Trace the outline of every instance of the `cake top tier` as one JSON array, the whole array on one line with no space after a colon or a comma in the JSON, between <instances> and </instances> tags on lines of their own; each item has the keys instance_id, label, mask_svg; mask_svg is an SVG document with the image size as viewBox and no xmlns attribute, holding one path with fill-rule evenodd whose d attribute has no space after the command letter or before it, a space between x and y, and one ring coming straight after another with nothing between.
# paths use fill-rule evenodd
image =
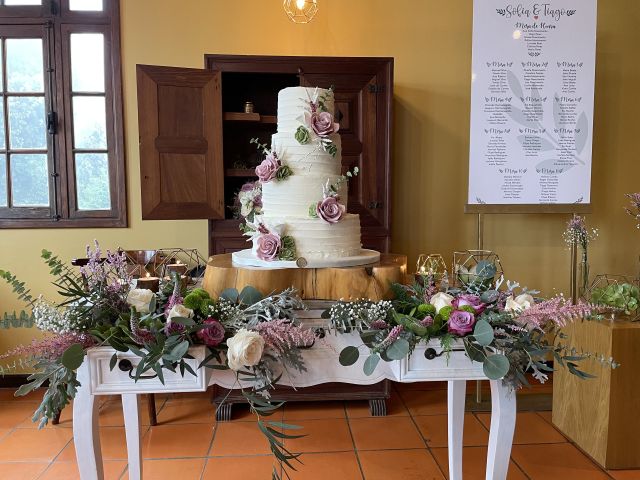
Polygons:
<instances>
[{"instance_id":1,"label":"cake top tier","mask_svg":"<svg viewBox=\"0 0 640 480\"><path fill-rule=\"evenodd\" d=\"M278 95L278 132L295 132L298 127L303 123L305 112L310 114L312 110L312 103L316 105L322 104L322 109L334 115L334 96L332 90L313 87L289 87L280 91Z\"/></svg>"}]
</instances>

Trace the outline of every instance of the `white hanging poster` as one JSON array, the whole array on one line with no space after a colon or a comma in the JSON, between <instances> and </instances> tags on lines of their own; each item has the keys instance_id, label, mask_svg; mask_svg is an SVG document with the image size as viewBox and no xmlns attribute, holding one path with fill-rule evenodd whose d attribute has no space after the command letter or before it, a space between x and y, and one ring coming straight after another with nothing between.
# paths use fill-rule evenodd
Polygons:
<instances>
[{"instance_id":1,"label":"white hanging poster","mask_svg":"<svg viewBox=\"0 0 640 480\"><path fill-rule=\"evenodd\" d=\"M597 0L550 0L546 3L532 2L509 2L505 0L474 0L469 182L468 205L553 205L590 204L595 69Z\"/></svg>"}]
</instances>

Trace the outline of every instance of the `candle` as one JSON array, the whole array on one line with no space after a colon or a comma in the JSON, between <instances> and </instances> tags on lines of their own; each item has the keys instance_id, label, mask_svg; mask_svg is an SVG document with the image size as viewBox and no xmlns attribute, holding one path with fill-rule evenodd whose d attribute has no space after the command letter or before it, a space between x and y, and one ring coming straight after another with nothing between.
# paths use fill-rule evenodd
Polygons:
<instances>
[{"instance_id":1,"label":"candle","mask_svg":"<svg viewBox=\"0 0 640 480\"><path fill-rule=\"evenodd\" d=\"M157 277L153 277L147 272L145 277L138 278L136 286L139 289L147 289L153 291L154 293L159 291L159 285L160 279Z\"/></svg>"},{"instance_id":2,"label":"candle","mask_svg":"<svg viewBox=\"0 0 640 480\"><path fill-rule=\"evenodd\" d=\"M171 273L175 272L181 275L185 274L186 273L188 268L186 264L181 263L178 259L177 262L166 265L166 271L169 277L170 275L171 277Z\"/></svg>"}]
</instances>

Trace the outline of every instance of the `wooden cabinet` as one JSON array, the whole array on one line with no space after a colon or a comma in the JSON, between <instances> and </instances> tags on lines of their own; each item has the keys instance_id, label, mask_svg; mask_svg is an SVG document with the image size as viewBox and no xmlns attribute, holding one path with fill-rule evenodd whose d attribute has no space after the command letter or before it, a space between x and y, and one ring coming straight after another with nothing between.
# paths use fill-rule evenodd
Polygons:
<instances>
[{"instance_id":1,"label":"wooden cabinet","mask_svg":"<svg viewBox=\"0 0 640 480\"><path fill-rule=\"evenodd\" d=\"M250 138L258 138L263 143L271 144L271 136L277 129L277 93L283 88L301 85L335 88L336 116L341 125L343 172L357 165L362 173L349 184L349 211L361 215L363 247L388 253L390 244L390 163L393 80L393 58L296 57L205 55L206 70L138 66L138 89L143 219L209 218L210 254L230 253L247 247L231 208L235 195L243 184L255 178L254 168L262 160ZM244 114L245 102L253 103L254 114Z\"/></svg>"},{"instance_id":2,"label":"wooden cabinet","mask_svg":"<svg viewBox=\"0 0 640 480\"><path fill-rule=\"evenodd\" d=\"M605 469L629 469L640 468L640 442L635 440L640 427L640 382L636 379L640 366L640 323L624 320L611 321L578 321L570 323L563 331L569 336L570 344L579 351L589 352L613 359L621 366L613 370L603 366L594 359L586 360L580 364L580 368L596 377L583 380L571 374L564 368L558 368L553 377L553 424Z\"/></svg>"}]
</instances>

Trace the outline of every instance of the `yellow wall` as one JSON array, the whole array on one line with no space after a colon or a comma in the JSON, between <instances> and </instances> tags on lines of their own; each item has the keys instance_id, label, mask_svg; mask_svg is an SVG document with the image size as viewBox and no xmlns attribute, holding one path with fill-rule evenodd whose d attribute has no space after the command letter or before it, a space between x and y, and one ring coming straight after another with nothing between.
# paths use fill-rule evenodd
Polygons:
<instances>
[{"instance_id":1,"label":"yellow wall","mask_svg":"<svg viewBox=\"0 0 640 480\"><path fill-rule=\"evenodd\" d=\"M141 222L135 68L138 63L194 67L203 67L203 53L279 55L367 56L395 56L395 125L393 163L393 251L408 253L412 262L419 253L441 252L448 261L453 250L475 247L475 218L463 214L467 173L472 13L472 0L319 0L319 13L310 25L294 25L284 16L281 0L122 0L122 29L129 210L129 229L55 230L5 230L0 233L0 266L21 276L37 291L48 292L46 271L37 257L42 248L52 249L66 258L82 255L85 244L98 237L105 247L149 248L181 245L207 250L207 221ZM600 238L592 245L592 272L636 274L640 249L640 234L623 212L624 193L639 190L640 156L638 118L640 110L640 63L637 56L637 23L640 18L640 3L635 0L600 1L599 15L593 193L594 213L588 221L600 229ZM508 277L547 291L568 289L568 254L560 238L567 215L488 216L484 246L500 253ZM32 331L0 332L0 349L31 339ZM0 288L0 312L19 307L4 284Z\"/></svg>"}]
</instances>

